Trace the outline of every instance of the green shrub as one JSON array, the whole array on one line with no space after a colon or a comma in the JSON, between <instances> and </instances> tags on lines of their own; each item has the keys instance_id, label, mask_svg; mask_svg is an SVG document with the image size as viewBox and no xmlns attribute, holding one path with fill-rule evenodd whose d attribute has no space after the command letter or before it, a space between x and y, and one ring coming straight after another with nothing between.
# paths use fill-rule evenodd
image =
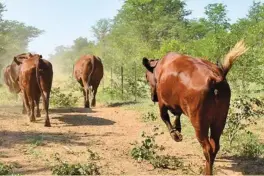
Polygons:
<instances>
[{"instance_id":1,"label":"green shrub","mask_svg":"<svg viewBox=\"0 0 264 176\"><path fill-rule=\"evenodd\" d=\"M255 124L256 124L256 118L259 117L264 114L263 107L263 105L261 101L255 98L251 98L246 96L242 96L244 97L239 97L232 101L231 104L226 124L226 129L225 127L224 135L226 136L230 146L232 146L233 141L237 138L238 134L241 133L248 132L247 129L250 125Z\"/></svg>"},{"instance_id":2,"label":"green shrub","mask_svg":"<svg viewBox=\"0 0 264 176\"><path fill-rule=\"evenodd\" d=\"M152 135L146 135L146 133L144 132L142 132L141 136L143 139L140 144L137 142L132 143L133 146L134 144L134 148L131 150L131 154L132 158L138 161L146 160L150 160L154 158L158 150L163 150L164 147L162 146L158 146L155 142L155 138L158 134L159 133L155 133Z\"/></svg>"},{"instance_id":3,"label":"green shrub","mask_svg":"<svg viewBox=\"0 0 264 176\"><path fill-rule=\"evenodd\" d=\"M160 146L155 143L155 137L164 133L157 133L158 128L156 126L153 131L155 133L151 135L147 135L144 131L141 135L142 139L141 144L137 142L132 143L134 146L131 151L131 154L132 158L140 162L141 161L146 160L144 161L149 161L149 163L153 165L154 168L158 168L177 169L180 167L183 167L183 164L178 158L166 155L167 156L162 155L158 155L157 153L165 149L163 146Z\"/></svg>"},{"instance_id":4,"label":"green shrub","mask_svg":"<svg viewBox=\"0 0 264 176\"><path fill-rule=\"evenodd\" d=\"M183 167L183 162L179 160L179 159L174 156L170 156L166 155L165 156L161 155L162 156L157 155L153 157L150 161L150 162L153 166L155 168L160 168L169 169L167 168L174 170L179 169L177 168Z\"/></svg>"},{"instance_id":5,"label":"green shrub","mask_svg":"<svg viewBox=\"0 0 264 176\"><path fill-rule=\"evenodd\" d=\"M92 160L99 160L100 159L100 155L99 157L98 153L91 151L93 150L88 149L87 150L89 154L89 159Z\"/></svg>"},{"instance_id":6,"label":"green shrub","mask_svg":"<svg viewBox=\"0 0 264 176\"><path fill-rule=\"evenodd\" d=\"M254 158L255 157L260 157L264 155L264 144L261 144L256 136L251 133L248 133L245 137L246 139L242 141L241 145L239 146L240 150L239 155L241 156Z\"/></svg>"},{"instance_id":7,"label":"green shrub","mask_svg":"<svg viewBox=\"0 0 264 176\"><path fill-rule=\"evenodd\" d=\"M52 169L52 174L57 175L100 175L99 168L96 163L92 162L88 162L87 164L79 164L81 163L74 164L70 164L65 161L62 161L57 153L56 155L55 153L55 159L58 164L52 166L51 171Z\"/></svg>"},{"instance_id":8,"label":"green shrub","mask_svg":"<svg viewBox=\"0 0 264 176\"><path fill-rule=\"evenodd\" d=\"M68 94L62 93L60 87L56 87L58 88L53 88L51 92L50 104L55 107L70 107L76 105L77 101L78 101L78 97L73 96L73 94L71 93Z\"/></svg>"},{"instance_id":9,"label":"green shrub","mask_svg":"<svg viewBox=\"0 0 264 176\"><path fill-rule=\"evenodd\" d=\"M10 165L7 165L0 162L0 175L8 175L12 174L12 170L14 168Z\"/></svg>"},{"instance_id":10,"label":"green shrub","mask_svg":"<svg viewBox=\"0 0 264 176\"><path fill-rule=\"evenodd\" d=\"M156 121L157 119L157 115L156 117L155 113L151 112L147 112L149 113L143 115L142 118L143 121L145 122L152 121Z\"/></svg>"}]
</instances>

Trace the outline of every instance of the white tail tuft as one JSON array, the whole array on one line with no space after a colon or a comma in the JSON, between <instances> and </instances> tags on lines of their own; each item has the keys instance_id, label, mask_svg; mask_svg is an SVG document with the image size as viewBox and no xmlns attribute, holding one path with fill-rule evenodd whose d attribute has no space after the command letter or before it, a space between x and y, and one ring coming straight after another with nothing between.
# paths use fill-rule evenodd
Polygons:
<instances>
[{"instance_id":1,"label":"white tail tuft","mask_svg":"<svg viewBox=\"0 0 264 176\"><path fill-rule=\"evenodd\" d=\"M225 76L231 68L233 64L238 58L240 56L245 53L248 49L245 45L244 40L240 40L240 41L236 43L236 44L226 55L224 59L223 65L224 75Z\"/></svg>"}]
</instances>

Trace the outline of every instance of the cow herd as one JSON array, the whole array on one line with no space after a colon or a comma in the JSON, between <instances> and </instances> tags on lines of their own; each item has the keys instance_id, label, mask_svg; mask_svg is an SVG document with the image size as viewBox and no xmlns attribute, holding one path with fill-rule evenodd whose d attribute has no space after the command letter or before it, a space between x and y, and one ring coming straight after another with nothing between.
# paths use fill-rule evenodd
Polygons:
<instances>
[{"instance_id":1,"label":"cow herd","mask_svg":"<svg viewBox=\"0 0 264 176\"><path fill-rule=\"evenodd\" d=\"M225 125L230 103L231 92L226 76L232 65L237 58L247 51L246 47L242 39L226 54L222 64L215 64L206 60L171 52L160 59L148 59L144 57L142 61L146 71L146 77L151 89L151 98L153 102L158 102L161 118L166 125L172 138L177 142L182 141L180 116L184 114L188 116L195 130L196 136L203 149L203 152L206 160L206 164L204 172L207 175L211 175L214 161L217 153L220 147L219 140ZM4 83L8 86L9 91L17 94L21 93L23 100L23 114L27 113L31 122L35 122L35 105L36 107L36 116L40 117L39 102L41 96L45 113L45 126L51 126L48 113L50 93L52 85L53 75L52 63L44 59L38 54L24 53L14 57L12 63L4 69ZM84 55L75 63L73 73L76 79L83 88L84 102L84 107L90 109L89 94L92 94L92 99L91 106L95 106L97 89L103 76L103 64L99 57L92 55ZM171 124L168 110L176 117L173 124Z\"/></svg>"}]
</instances>

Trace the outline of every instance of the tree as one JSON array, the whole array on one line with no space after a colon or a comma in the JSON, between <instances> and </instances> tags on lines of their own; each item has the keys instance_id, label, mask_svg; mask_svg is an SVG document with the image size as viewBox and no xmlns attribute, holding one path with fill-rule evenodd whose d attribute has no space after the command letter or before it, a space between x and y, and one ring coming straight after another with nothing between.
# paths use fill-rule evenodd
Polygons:
<instances>
[{"instance_id":1,"label":"tree","mask_svg":"<svg viewBox=\"0 0 264 176\"><path fill-rule=\"evenodd\" d=\"M99 41L103 41L109 32L110 32L111 28L111 20L107 19L100 19L93 27L92 25L92 30L94 35L99 43Z\"/></svg>"}]
</instances>

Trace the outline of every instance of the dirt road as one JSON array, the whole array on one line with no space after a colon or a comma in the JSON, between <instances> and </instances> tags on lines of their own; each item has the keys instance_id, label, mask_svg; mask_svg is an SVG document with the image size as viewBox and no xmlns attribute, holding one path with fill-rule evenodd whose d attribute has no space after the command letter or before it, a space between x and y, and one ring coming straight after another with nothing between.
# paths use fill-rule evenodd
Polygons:
<instances>
[{"instance_id":1,"label":"dirt road","mask_svg":"<svg viewBox=\"0 0 264 176\"><path fill-rule=\"evenodd\" d=\"M87 148L98 153L100 157L98 163L101 167L100 172L105 175L120 174L132 175L153 174L182 174L181 170L155 169L149 164L145 162L139 163L132 159L130 155L130 151L132 147L130 143L140 139L140 134L143 130L147 132L151 131L154 123L144 123L139 120L140 114L137 112L118 107L98 107L91 110L86 110L82 108L56 109L52 109L50 114L52 127L48 128L44 126L43 118L38 118L36 123L30 123L27 117L21 115L21 107L0 107L0 158L1 162L12 163L16 166L15 172L21 174L51 174L50 168L54 163L54 154L58 153L62 160L72 163L86 163L88 156ZM157 144L165 146L164 154L176 156L182 160L184 164L194 171L189 174L197 174L204 164L204 160L201 149L194 136L184 138L183 142L177 143L171 140L168 133L164 129L164 127L159 127L164 130L165 134L157 138ZM218 158L215 165L217 174L227 174L240 175L249 172L257 167L254 162L250 164L249 162L238 159L234 159Z\"/></svg>"}]
</instances>

